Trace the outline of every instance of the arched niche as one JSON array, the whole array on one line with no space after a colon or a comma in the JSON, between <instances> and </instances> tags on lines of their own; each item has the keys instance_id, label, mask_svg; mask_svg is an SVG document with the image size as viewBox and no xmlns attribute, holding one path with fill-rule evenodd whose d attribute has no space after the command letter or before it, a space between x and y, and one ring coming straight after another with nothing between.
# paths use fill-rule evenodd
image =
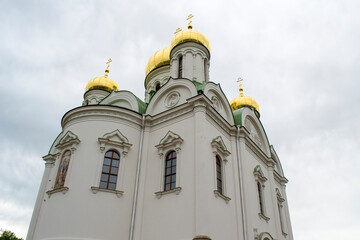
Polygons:
<instances>
[{"instance_id":1,"label":"arched niche","mask_svg":"<svg viewBox=\"0 0 360 240\"><path fill-rule=\"evenodd\" d=\"M180 105L186 103L186 100L192 97L197 95L197 90L194 84L190 81L186 79L173 79L171 78L165 85L161 87L159 91L155 93L155 94L150 101L145 113L153 116L162 112L164 112Z\"/></svg>"},{"instance_id":2,"label":"arched niche","mask_svg":"<svg viewBox=\"0 0 360 240\"><path fill-rule=\"evenodd\" d=\"M219 84L216 84L212 82L208 82L210 83L207 83L204 89L204 95L205 95L210 99L212 103L212 107L231 125L234 125L234 120L230 106L230 105Z\"/></svg>"}]
</instances>

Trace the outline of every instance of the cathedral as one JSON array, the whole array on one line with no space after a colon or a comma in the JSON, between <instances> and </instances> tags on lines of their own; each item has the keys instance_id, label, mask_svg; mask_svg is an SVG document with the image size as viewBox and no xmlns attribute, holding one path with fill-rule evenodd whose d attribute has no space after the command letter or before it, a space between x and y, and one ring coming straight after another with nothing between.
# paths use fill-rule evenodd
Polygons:
<instances>
[{"instance_id":1,"label":"cathedral","mask_svg":"<svg viewBox=\"0 0 360 240\"><path fill-rule=\"evenodd\" d=\"M54 141L47 155L43 157L45 168L26 240L86 240L126 240L278 240L293 239L286 192L287 179L275 150L269 141L260 120L259 104L252 98L244 95L242 84L239 77L239 96L229 102L218 83L209 81L210 47L208 39L201 33L193 29L190 14L187 30L177 29L169 47L157 51L149 60L145 69L145 99L141 100L131 92L119 88L109 75L110 58L104 76L91 79L86 86L82 105L68 111L61 120L62 131Z\"/></svg>"}]
</instances>

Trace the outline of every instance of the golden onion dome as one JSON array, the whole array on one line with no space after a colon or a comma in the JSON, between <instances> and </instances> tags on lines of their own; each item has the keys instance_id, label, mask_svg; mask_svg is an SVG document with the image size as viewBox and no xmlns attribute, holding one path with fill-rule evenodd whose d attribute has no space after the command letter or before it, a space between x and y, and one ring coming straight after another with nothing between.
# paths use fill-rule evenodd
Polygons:
<instances>
[{"instance_id":1,"label":"golden onion dome","mask_svg":"<svg viewBox=\"0 0 360 240\"><path fill-rule=\"evenodd\" d=\"M238 79L239 85L239 90L240 94L239 97L238 97L234 99L230 102L230 106L232 110L233 111L234 111L241 108L246 106L252 108L254 108L259 114L259 105L256 101L256 100L250 97L244 96L243 91L242 85L241 83L242 79L240 78Z\"/></svg>"},{"instance_id":2,"label":"golden onion dome","mask_svg":"<svg viewBox=\"0 0 360 240\"><path fill-rule=\"evenodd\" d=\"M170 64L170 48L165 48L163 49L158 51L151 57L150 58L146 66L145 71L145 76L146 76L153 70L159 67Z\"/></svg>"},{"instance_id":3,"label":"golden onion dome","mask_svg":"<svg viewBox=\"0 0 360 240\"><path fill-rule=\"evenodd\" d=\"M175 36L171 41L171 50L176 46L182 43L187 42L194 42L202 44L210 53L210 45L208 39L201 33L192 29L191 20L190 23L188 25L188 29L183 31L181 31L178 27L178 29Z\"/></svg>"},{"instance_id":4,"label":"golden onion dome","mask_svg":"<svg viewBox=\"0 0 360 240\"><path fill-rule=\"evenodd\" d=\"M118 87L116 83L108 77L109 69L110 62L113 60L109 59L107 63L107 67L105 71L105 75L102 77L96 77L90 80L86 86L85 91L86 92L94 89L103 90L110 92L114 91L112 90L118 91Z\"/></svg>"}]
</instances>

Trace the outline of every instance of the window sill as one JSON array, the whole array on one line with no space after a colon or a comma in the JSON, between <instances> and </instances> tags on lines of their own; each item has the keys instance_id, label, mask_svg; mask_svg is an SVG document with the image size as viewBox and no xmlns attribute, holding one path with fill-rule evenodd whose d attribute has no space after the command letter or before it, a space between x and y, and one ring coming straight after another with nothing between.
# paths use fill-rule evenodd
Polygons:
<instances>
[{"instance_id":1,"label":"window sill","mask_svg":"<svg viewBox=\"0 0 360 240\"><path fill-rule=\"evenodd\" d=\"M282 231L283 236L286 237L288 234Z\"/></svg>"},{"instance_id":2,"label":"window sill","mask_svg":"<svg viewBox=\"0 0 360 240\"><path fill-rule=\"evenodd\" d=\"M181 187L177 187L175 188L167 191L163 191L155 192L155 195L158 197L156 198L160 198L164 195L174 193L177 195L179 194L182 188Z\"/></svg>"},{"instance_id":3,"label":"window sill","mask_svg":"<svg viewBox=\"0 0 360 240\"><path fill-rule=\"evenodd\" d=\"M47 192L49 199L51 195L55 193L62 192L64 194L70 189L67 187L59 187L61 188L56 188L52 190L47 191L46 194Z\"/></svg>"},{"instance_id":4,"label":"window sill","mask_svg":"<svg viewBox=\"0 0 360 240\"><path fill-rule=\"evenodd\" d=\"M266 216L261 213L257 214L259 215L259 217L265 220L266 220L267 223L270 219L270 218Z\"/></svg>"},{"instance_id":5,"label":"window sill","mask_svg":"<svg viewBox=\"0 0 360 240\"><path fill-rule=\"evenodd\" d=\"M117 197L119 198L123 195L124 191L114 190L104 189L97 187L92 186L91 189L94 194L95 194L100 191L101 192L106 192L116 194Z\"/></svg>"},{"instance_id":6,"label":"window sill","mask_svg":"<svg viewBox=\"0 0 360 240\"><path fill-rule=\"evenodd\" d=\"M228 197L219 192L220 191L214 190L214 193L215 197L219 197L225 200L226 204L228 204L228 202L232 199Z\"/></svg>"}]
</instances>

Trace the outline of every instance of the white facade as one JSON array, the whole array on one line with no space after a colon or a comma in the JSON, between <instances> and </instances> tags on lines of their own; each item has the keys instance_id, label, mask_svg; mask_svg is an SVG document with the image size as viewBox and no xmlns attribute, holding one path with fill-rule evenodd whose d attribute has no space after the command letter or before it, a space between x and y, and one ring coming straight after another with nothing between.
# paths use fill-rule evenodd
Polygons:
<instances>
[{"instance_id":1,"label":"white facade","mask_svg":"<svg viewBox=\"0 0 360 240\"><path fill-rule=\"evenodd\" d=\"M170 65L160 67L152 71L148 76L144 103L129 91L108 92L95 89L85 93L83 106L71 110L65 114L62 120L62 129L45 158L45 170L27 237L28 240L73 239L132 239L136 240L199 239L227 240L244 239L270 240L275 239L293 239L285 189L286 179L274 148L270 145L261 123L253 109L245 107L232 112L227 99L219 85L209 81L209 66L210 52L202 45L192 41L182 43L173 48L170 55ZM115 150L120 156L115 189L104 189L100 184L105 152ZM176 178L170 190L165 189L166 159L170 151L176 151ZM59 185L59 168L63 169L64 155L70 153L70 160L66 166L64 182ZM221 159L221 191L217 181L217 158ZM183 55L183 77L178 78L178 58ZM157 82L162 87L155 91Z\"/></svg>"}]
</instances>

